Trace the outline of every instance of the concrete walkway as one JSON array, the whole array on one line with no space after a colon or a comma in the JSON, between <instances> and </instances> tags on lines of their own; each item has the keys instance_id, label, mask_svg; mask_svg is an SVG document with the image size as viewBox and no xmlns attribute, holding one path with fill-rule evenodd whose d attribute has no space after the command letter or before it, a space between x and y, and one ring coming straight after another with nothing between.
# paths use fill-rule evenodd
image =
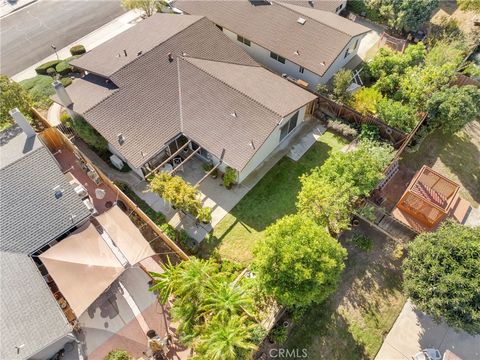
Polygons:
<instances>
[{"instance_id":1,"label":"concrete walkway","mask_svg":"<svg viewBox=\"0 0 480 360\"><path fill-rule=\"evenodd\" d=\"M471 360L480 359L480 335L474 336L468 334L464 332L457 332L452 328L444 324L436 324L433 319L421 312L415 309L410 300L408 300L388 335L375 359L378 360L411 360L415 354L426 348L437 348L442 354L447 350L449 350L464 360Z\"/></svg>"},{"instance_id":2,"label":"concrete walkway","mask_svg":"<svg viewBox=\"0 0 480 360\"><path fill-rule=\"evenodd\" d=\"M58 56L61 60L71 56L69 49L73 46L79 44L84 45L87 51L88 51L96 47L133 26L137 23L142 20L141 16L144 12L137 10L131 10L85 36L73 42L64 48L57 50ZM18 82L36 76L35 68L48 61L54 60L57 58L55 54L52 54L28 68L17 74L11 77L13 80Z\"/></svg>"}]
</instances>

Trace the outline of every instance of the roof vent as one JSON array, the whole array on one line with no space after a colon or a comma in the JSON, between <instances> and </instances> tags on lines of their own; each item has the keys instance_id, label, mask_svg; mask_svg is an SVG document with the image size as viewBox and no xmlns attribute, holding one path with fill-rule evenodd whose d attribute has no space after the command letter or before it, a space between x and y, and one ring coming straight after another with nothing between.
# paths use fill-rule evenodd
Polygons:
<instances>
[{"instance_id":1,"label":"roof vent","mask_svg":"<svg viewBox=\"0 0 480 360\"><path fill-rule=\"evenodd\" d=\"M300 16L297 20L297 24L298 23L302 25L304 25L306 23L306 19L305 19L301 17Z\"/></svg>"},{"instance_id":2,"label":"roof vent","mask_svg":"<svg viewBox=\"0 0 480 360\"><path fill-rule=\"evenodd\" d=\"M60 188L60 185L58 185L53 188L54 192L54 195L56 199L60 199L63 195L63 189Z\"/></svg>"},{"instance_id":3,"label":"roof vent","mask_svg":"<svg viewBox=\"0 0 480 360\"><path fill-rule=\"evenodd\" d=\"M309 3L308 4L312 7L314 7L314 2L311 0L307 2Z\"/></svg>"},{"instance_id":4,"label":"roof vent","mask_svg":"<svg viewBox=\"0 0 480 360\"><path fill-rule=\"evenodd\" d=\"M172 53L168 53L167 56L168 56L168 60L169 62L173 62L173 58Z\"/></svg>"},{"instance_id":5,"label":"roof vent","mask_svg":"<svg viewBox=\"0 0 480 360\"><path fill-rule=\"evenodd\" d=\"M125 141L125 138L123 134L121 133L117 135L117 140L120 145L123 145Z\"/></svg>"},{"instance_id":6,"label":"roof vent","mask_svg":"<svg viewBox=\"0 0 480 360\"><path fill-rule=\"evenodd\" d=\"M127 57L127 52L125 48L123 51L124 52L124 56Z\"/></svg>"},{"instance_id":7,"label":"roof vent","mask_svg":"<svg viewBox=\"0 0 480 360\"><path fill-rule=\"evenodd\" d=\"M230 115L236 118L237 116L237 115L236 111L233 111Z\"/></svg>"},{"instance_id":8,"label":"roof vent","mask_svg":"<svg viewBox=\"0 0 480 360\"><path fill-rule=\"evenodd\" d=\"M252 148L253 149L255 150L255 146L253 140L251 140L249 144Z\"/></svg>"},{"instance_id":9,"label":"roof vent","mask_svg":"<svg viewBox=\"0 0 480 360\"><path fill-rule=\"evenodd\" d=\"M300 55L300 54L299 50L295 50L294 54L296 55Z\"/></svg>"},{"instance_id":10,"label":"roof vent","mask_svg":"<svg viewBox=\"0 0 480 360\"><path fill-rule=\"evenodd\" d=\"M183 57L187 56L187 53L186 52L182 52L182 56L185 56Z\"/></svg>"},{"instance_id":11,"label":"roof vent","mask_svg":"<svg viewBox=\"0 0 480 360\"><path fill-rule=\"evenodd\" d=\"M324 61L323 60L320 64L320 65L325 66L326 65Z\"/></svg>"},{"instance_id":12,"label":"roof vent","mask_svg":"<svg viewBox=\"0 0 480 360\"><path fill-rule=\"evenodd\" d=\"M142 55L142 51L138 51L137 53L137 57L138 56Z\"/></svg>"}]
</instances>

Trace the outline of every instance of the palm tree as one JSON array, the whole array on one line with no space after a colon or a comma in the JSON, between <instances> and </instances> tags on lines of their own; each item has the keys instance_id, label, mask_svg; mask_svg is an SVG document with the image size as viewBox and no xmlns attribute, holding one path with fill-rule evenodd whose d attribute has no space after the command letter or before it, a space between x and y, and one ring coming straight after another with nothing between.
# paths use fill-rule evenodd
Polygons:
<instances>
[{"instance_id":1,"label":"palm tree","mask_svg":"<svg viewBox=\"0 0 480 360\"><path fill-rule=\"evenodd\" d=\"M240 354L248 352L256 349L256 345L252 341L252 334L257 325L249 321L246 317L235 315L224 321L217 318L210 321L205 327L196 347L198 359L221 360L234 360L239 358Z\"/></svg>"},{"instance_id":2,"label":"palm tree","mask_svg":"<svg viewBox=\"0 0 480 360\"><path fill-rule=\"evenodd\" d=\"M207 314L213 315L213 318L217 318L221 320L225 320L234 315L236 315L244 311L244 309L250 308L253 302L251 298L239 287L233 287L225 281L211 281L208 287L208 289L202 302L201 309Z\"/></svg>"}]
</instances>

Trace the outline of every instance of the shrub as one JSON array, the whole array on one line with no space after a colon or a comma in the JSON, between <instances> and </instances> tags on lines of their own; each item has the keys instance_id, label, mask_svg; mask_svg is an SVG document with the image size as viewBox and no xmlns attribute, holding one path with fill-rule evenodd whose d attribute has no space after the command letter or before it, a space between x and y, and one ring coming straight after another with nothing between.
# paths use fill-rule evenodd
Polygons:
<instances>
[{"instance_id":1,"label":"shrub","mask_svg":"<svg viewBox=\"0 0 480 360\"><path fill-rule=\"evenodd\" d=\"M58 64L62 61L60 60L51 60L53 61L49 61L43 64L42 64L35 69L36 73L40 75L47 75L47 69L51 68L55 68L57 64Z\"/></svg>"},{"instance_id":2,"label":"shrub","mask_svg":"<svg viewBox=\"0 0 480 360\"><path fill-rule=\"evenodd\" d=\"M383 100L383 96L377 89L372 87L368 88L369 87L364 87L358 91L354 94L353 107L359 112L365 115L370 113L375 115L377 111L377 106L379 102Z\"/></svg>"},{"instance_id":3,"label":"shrub","mask_svg":"<svg viewBox=\"0 0 480 360\"><path fill-rule=\"evenodd\" d=\"M223 176L223 180L224 186L228 189L230 189L235 182L237 177L236 172L235 170L230 167L227 167L225 172Z\"/></svg>"},{"instance_id":4,"label":"shrub","mask_svg":"<svg viewBox=\"0 0 480 360\"><path fill-rule=\"evenodd\" d=\"M62 61L56 65L55 70L58 74L63 75L63 76L68 74L72 71L72 67L66 61Z\"/></svg>"},{"instance_id":5,"label":"shrub","mask_svg":"<svg viewBox=\"0 0 480 360\"><path fill-rule=\"evenodd\" d=\"M46 74L51 77L54 77L56 75L56 71L55 68L51 67L46 70Z\"/></svg>"},{"instance_id":6,"label":"shrub","mask_svg":"<svg viewBox=\"0 0 480 360\"><path fill-rule=\"evenodd\" d=\"M347 105L350 103L352 95L351 92L347 91L347 90L350 85L352 81L353 75L351 70L347 69L342 69L336 73L333 78L333 88L332 92L335 99Z\"/></svg>"},{"instance_id":7,"label":"shrub","mask_svg":"<svg viewBox=\"0 0 480 360\"><path fill-rule=\"evenodd\" d=\"M119 349L116 349L109 352L104 359L105 360L132 360L133 358L129 355L127 351Z\"/></svg>"},{"instance_id":8,"label":"shrub","mask_svg":"<svg viewBox=\"0 0 480 360\"><path fill-rule=\"evenodd\" d=\"M401 102L388 99L382 99L377 105L377 111L379 118L392 127L400 129L406 132L412 131L415 126L417 122L417 117L415 111L411 106L401 103Z\"/></svg>"},{"instance_id":9,"label":"shrub","mask_svg":"<svg viewBox=\"0 0 480 360\"><path fill-rule=\"evenodd\" d=\"M47 108L51 105L52 101L49 97L55 93L52 84L52 77L45 75L38 75L32 78L20 81L20 85L29 92L35 106L42 108Z\"/></svg>"},{"instance_id":10,"label":"shrub","mask_svg":"<svg viewBox=\"0 0 480 360\"><path fill-rule=\"evenodd\" d=\"M64 87L66 87L70 85L71 83L72 85L72 79L71 79L67 77L60 79L60 81Z\"/></svg>"},{"instance_id":11,"label":"shrub","mask_svg":"<svg viewBox=\"0 0 480 360\"><path fill-rule=\"evenodd\" d=\"M86 51L85 47L82 45L76 45L72 47L71 46L70 51L71 55L74 56L84 54Z\"/></svg>"},{"instance_id":12,"label":"shrub","mask_svg":"<svg viewBox=\"0 0 480 360\"><path fill-rule=\"evenodd\" d=\"M358 133L356 129L349 125L337 119L327 119L326 124L327 128L340 135L350 140L352 140L358 136Z\"/></svg>"},{"instance_id":13,"label":"shrub","mask_svg":"<svg viewBox=\"0 0 480 360\"><path fill-rule=\"evenodd\" d=\"M64 117L63 116L63 120L66 125L72 128L77 135L86 143L93 148L98 151L108 151L108 142L88 123L82 117L78 116L73 119ZM62 116L61 119L62 122Z\"/></svg>"},{"instance_id":14,"label":"shrub","mask_svg":"<svg viewBox=\"0 0 480 360\"><path fill-rule=\"evenodd\" d=\"M405 248L404 245L400 244L397 244L395 247L395 248L392 253L393 258L397 260L399 260L403 257L405 252Z\"/></svg>"},{"instance_id":15,"label":"shrub","mask_svg":"<svg viewBox=\"0 0 480 360\"><path fill-rule=\"evenodd\" d=\"M373 141L378 141L381 139L379 130L377 126L372 124L362 124L360 133L360 137L361 139L365 139Z\"/></svg>"},{"instance_id":16,"label":"shrub","mask_svg":"<svg viewBox=\"0 0 480 360\"><path fill-rule=\"evenodd\" d=\"M199 220L205 223L210 223L212 220L212 209L208 207L204 207L200 209L199 208L198 214L197 216Z\"/></svg>"},{"instance_id":17,"label":"shrub","mask_svg":"<svg viewBox=\"0 0 480 360\"><path fill-rule=\"evenodd\" d=\"M282 325L278 325L272 329L271 336L276 343L279 344L284 344L288 337L288 328Z\"/></svg>"},{"instance_id":18,"label":"shrub","mask_svg":"<svg viewBox=\"0 0 480 360\"><path fill-rule=\"evenodd\" d=\"M362 250L367 251L367 252L371 250L373 246L373 242L370 238L363 234L359 233L354 233L353 235L348 241L352 243L356 246Z\"/></svg>"},{"instance_id":19,"label":"shrub","mask_svg":"<svg viewBox=\"0 0 480 360\"><path fill-rule=\"evenodd\" d=\"M365 205L358 210L358 214L369 221L373 223L376 219L375 207L372 205L368 203L365 204Z\"/></svg>"},{"instance_id":20,"label":"shrub","mask_svg":"<svg viewBox=\"0 0 480 360\"><path fill-rule=\"evenodd\" d=\"M176 240L177 235L174 227L167 223L164 223L159 227L162 232L170 238L174 240Z\"/></svg>"}]
</instances>

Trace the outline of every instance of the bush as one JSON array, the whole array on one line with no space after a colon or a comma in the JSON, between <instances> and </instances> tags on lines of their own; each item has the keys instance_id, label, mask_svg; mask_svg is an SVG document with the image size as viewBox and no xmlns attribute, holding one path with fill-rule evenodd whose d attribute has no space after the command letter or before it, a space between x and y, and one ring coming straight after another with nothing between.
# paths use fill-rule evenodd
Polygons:
<instances>
[{"instance_id":1,"label":"bush","mask_svg":"<svg viewBox=\"0 0 480 360\"><path fill-rule=\"evenodd\" d=\"M67 77L60 79L60 81L64 87L66 87L70 85L71 83L72 85L72 79L71 79Z\"/></svg>"},{"instance_id":2,"label":"bush","mask_svg":"<svg viewBox=\"0 0 480 360\"><path fill-rule=\"evenodd\" d=\"M354 96L353 106L355 110L365 115L370 113L375 115L377 112L377 104L383 100L383 95L376 89L372 87L368 88L369 87L364 87L356 92Z\"/></svg>"},{"instance_id":3,"label":"bush","mask_svg":"<svg viewBox=\"0 0 480 360\"><path fill-rule=\"evenodd\" d=\"M367 251L367 252L371 250L373 246L373 242L370 238L363 234L359 233L354 233L353 235L348 241L352 243L356 246L362 250Z\"/></svg>"},{"instance_id":4,"label":"bush","mask_svg":"<svg viewBox=\"0 0 480 360\"><path fill-rule=\"evenodd\" d=\"M73 55L71 56L81 55L85 53L86 51L85 47L82 45L76 45L70 48L70 53Z\"/></svg>"},{"instance_id":5,"label":"bush","mask_svg":"<svg viewBox=\"0 0 480 360\"><path fill-rule=\"evenodd\" d=\"M51 77L46 75L38 75L32 78L20 81L21 86L28 91L33 101L35 106L42 108L47 108L51 105L52 101L49 97L55 93L52 83L53 82Z\"/></svg>"},{"instance_id":6,"label":"bush","mask_svg":"<svg viewBox=\"0 0 480 360\"><path fill-rule=\"evenodd\" d=\"M228 189L230 189L235 182L236 180L237 174L236 176L236 171L230 167L227 167L225 172L223 176L223 180L224 186Z\"/></svg>"},{"instance_id":7,"label":"bush","mask_svg":"<svg viewBox=\"0 0 480 360\"><path fill-rule=\"evenodd\" d=\"M56 65L55 70L57 73L63 76L68 74L72 71L72 67L66 61L62 61Z\"/></svg>"},{"instance_id":8,"label":"bush","mask_svg":"<svg viewBox=\"0 0 480 360\"><path fill-rule=\"evenodd\" d=\"M47 69L51 68L55 68L61 61L62 60L51 60L53 61L49 61L43 64L42 64L35 69L36 73L40 75L47 75Z\"/></svg>"},{"instance_id":9,"label":"bush","mask_svg":"<svg viewBox=\"0 0 480 360\"><path fill-rule=\"evenodd\" d=\"M108 151L108 142L88 123L82 117L78 116L72 119L68 116L63 115L60 119L64 124L72 128L77 135L88 145L92 147L97 151Z\"/></svg>"},{"instance_id":10,"label":"bush","mask_svg":"<svg viewBox=\"0 0 480 360\"><path fill-rule=\"evenodd\" d=\"M395 247L395 248L392 253L392 257L397 260L398 260L402 259L405 253L405 249L404 245L400 244L397 244Z\"/></svg>"},{"instance_id":11,"label":"bush","mask_svg":"<svg viewBox=\"0 0 480 360\"><path fill-rule=\"evenodd\" d=\"M46 74L51 77L54 77L56 75L56 71L55 68L51 67L46 70Z\"/></svg>"},{"instance_id":12,"label":"bush","mask_svg":"<svg viewBox=\"0 0 480 360\"><path fill-rule=\"evenodd\" d=\"M348 139L348 140L352 140L358 136L358 132L356 129L340 120L336 119L327 119L326 124L327 128L339 135L340 135Z\"/></svg>"},{"instance_id":13,"label":"bush","mask_svg":"<svg viewBox=\"0 0 480 360\"><path fill-rule=\"evenodd\" d=\"M105 360L132 360L133 358L129 355L127 351L119 349L116 349L109 352L104 359Z\"/></svg>"},{"instance_id":14,"label":"bush","mask_svg":"<svg viewBox=\"0 0 480 360\"><path fill-rule=\"evenodd\" d=\"M366 139L372 141L378 141L381 139L379 130L377 126L372 124L362 124L360 134L360 138L362 139Z\"/></svg>"},{"instance_id":15,"label":"bush","mask_svg":"<svg viewBox=\"0 0 480 360\"><path fill-rule=\"evenodd\" d=\"M388 99L382 99L377 105L377 111L379 118L392 127L400 129L406 132L412 131L416 124L418 120L415 111L411 106L401 103L401 102Z\"/></svg>"},{"instance_id":16,"label":"bush","mask_svg":"<svg viewBox=\"0 0 480 360\"><path fill-rule=\"evenodd\" d=\"M288 337L288 328L282 325L278 325L272 329L271 336L274 341L278 344L284 344Z\"/></svg>"}]
</instances>

